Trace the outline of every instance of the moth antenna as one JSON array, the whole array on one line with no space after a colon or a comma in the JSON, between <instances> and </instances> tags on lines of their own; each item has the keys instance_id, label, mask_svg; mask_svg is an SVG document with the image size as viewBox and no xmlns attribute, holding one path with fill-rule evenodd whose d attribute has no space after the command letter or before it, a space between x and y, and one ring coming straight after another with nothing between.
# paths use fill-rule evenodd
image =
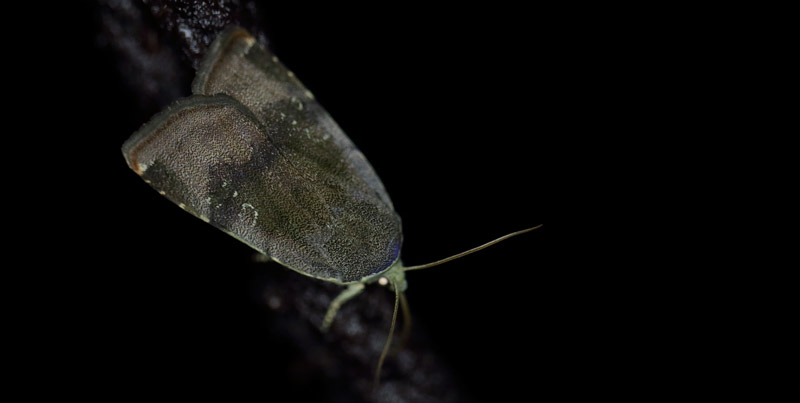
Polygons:
<instances>
[{"instance_id":1,"label":"moth antenna","mask_svg":"<svg viewBox=\"0 0 800 403\"><path fill-rule=\"evenodd\" d=\"M406 267L405 266L404 271L417 270L424 269L442 264L462 257L481 250L498 243L509 238L532 231L541 227L542 223L540 225L515 232L508 234L482 245L458 254L428 264Z\"/></svg>"},{"instance_id":2,"label":"moth antenna","mask_svg":"<svg viewBox=\"0 0 800 403\"><path fill-rule=\"evenodd\" d=\"M412 319L408 302L403 292L400 292L400 304L401 310L403 314L403 325L402 332L400 336L400 345L404 347L407 343L410 336L412 324Z\"/></svg>"},{"instance_id":3,"label":"moth antenna","mask_svg":"<svg viewBox=\"0 0 800 403\"><path fill-rule=\"evenodd\" d=\"M379 384L382 367L390 347L392 338L395 328L400 298L401 293L397 284L395 281L390 279L393 288L395 292L395 301L393 315L389 332L385 345L379 359L374 378L373 389L377 390Z\"/></svg>"}]
</instances>

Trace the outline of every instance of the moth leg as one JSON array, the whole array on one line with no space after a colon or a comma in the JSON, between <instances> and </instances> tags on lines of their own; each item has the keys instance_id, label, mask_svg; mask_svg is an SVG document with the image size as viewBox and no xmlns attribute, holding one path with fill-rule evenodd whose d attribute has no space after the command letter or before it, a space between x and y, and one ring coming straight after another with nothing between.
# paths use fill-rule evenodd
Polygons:
<instances>
[{"instance_id":1,"label":"moth leg","mask_svg":"<svg viewBox=\"0 0 800 403\"><path fill-rule=\"evenodd\" d=\"M323 332L327 332L331 325L338 311L344 303L361 293L366 286L362 283L354 283L356 284L351 284L334 299L330 304L322 323L321 329Z\"/></svg>"}]
</instances>

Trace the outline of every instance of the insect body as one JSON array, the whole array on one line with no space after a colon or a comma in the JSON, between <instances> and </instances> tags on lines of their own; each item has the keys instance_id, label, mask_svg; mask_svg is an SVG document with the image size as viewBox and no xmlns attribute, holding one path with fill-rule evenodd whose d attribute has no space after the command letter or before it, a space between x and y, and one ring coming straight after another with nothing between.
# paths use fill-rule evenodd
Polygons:
<instances>
[{"instance_id":1,"label":"insect body","mask_svg":"<svg viewBox=\"0 0 800 403\"><path fill-rule=\"evenodd\" d=\"M242 29L234 29L222 33L211 46L193 84L194 95L179 101L155 117L124 144L123 151L130 167L160 192L186 210L237 238L276 261L302 274L342 284L360 283L388 269L398 260L402 238L401 223L382 184L365 158L295 76Z\"/></svg>"},{"instance_id":2,"label":"insect body","mask_svg":"<svg viewBox=\"0 0 800 403\"><path fill-rule=\"evenodd\" d=\"M392 284L397 297L406 288L405 271L431 266L403 267L399 257L402 240L401 222L384 187L367 160L297 78L243 29L233 28L225 31L213 42L199 69L192 86L193 95L178 101L152 119L126 141L122 149L129 166L155 189L187 211L233 236L279 263L301 274L348 286L332 303L322 325L323 329L329 327L340 305L362 291L365 284L383 279ZM455 257L481 249L488 244Z\"/></svg>"}]
</instances>

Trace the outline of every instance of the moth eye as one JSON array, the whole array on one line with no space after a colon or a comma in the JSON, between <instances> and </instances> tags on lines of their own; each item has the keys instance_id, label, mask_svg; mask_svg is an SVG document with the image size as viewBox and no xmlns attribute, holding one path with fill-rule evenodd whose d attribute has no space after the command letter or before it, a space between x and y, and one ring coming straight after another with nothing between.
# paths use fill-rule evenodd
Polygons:
<instances>
[{"instance_id":1,"label":"moth eye","mask_svg":"<svg viewBox=\"0 0 800 403\"><path fill-rule=\"evenodd\" d=\"M381 277L378 281L379 284L383 286L387 285L389 282L387 278L385 277Z\"/></svg>"}]
</instances>

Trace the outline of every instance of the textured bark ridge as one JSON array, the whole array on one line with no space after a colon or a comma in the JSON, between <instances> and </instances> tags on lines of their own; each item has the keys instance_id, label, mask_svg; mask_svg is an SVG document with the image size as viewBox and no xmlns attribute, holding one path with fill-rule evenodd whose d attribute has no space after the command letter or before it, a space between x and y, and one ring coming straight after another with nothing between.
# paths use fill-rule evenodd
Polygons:
<instances>
[{"instance_id":1,"label":"textured bark ridge","mask_svg":"<svg viewBox=\"0 0 800 403\"><path fill-rule=\"evenodd\" d=\"M299 275L272 263L254 263L254 284L254 296L263 312L264 323L259 325L277 347L292 352L282 377L292 383L291 392L280 391L284 386L264 378L265 396L292 392L292 401L310 401L352 402L365 401L392 402L468 402L451 374L424 338L422 329L415 328L409 340L400 348L396 344L384 367L382 382L377 390L372 390L372 376L388 332L394 301L393 293L384 287L372 286L342 308L329 333L322 333L319 328L329 303L343 288ZM264 6L257 8L254 2L241 0L167 1L98 0L96 5L98 21L98 43L112 54L118 72L135 98L143 115L153 114L177 99L188 95L196 67L218 32L233 23L246 28L263 44L267 44L262 15L270 11ZM235 266L219 270L238 270Z\"/></svg>"},{"instance_id":2,"label":"textured bark ridge","mask_svg":"<svg viewBox=\"0 0 800 403\"><path fill-rule=\"evenodd\" d=\"M138 98L142 108L159 110L180 97L188 95L194 72L206 50L217 34L230 24L239 25L247 29L263 43L267 43L266 37L260 28L258 14L254 3L235 0L200 1L122 0L98 0L97 12L101 31L98 37L100 45L109 48L116 56L119 72Z\"/></svg>"}]
</instances>

